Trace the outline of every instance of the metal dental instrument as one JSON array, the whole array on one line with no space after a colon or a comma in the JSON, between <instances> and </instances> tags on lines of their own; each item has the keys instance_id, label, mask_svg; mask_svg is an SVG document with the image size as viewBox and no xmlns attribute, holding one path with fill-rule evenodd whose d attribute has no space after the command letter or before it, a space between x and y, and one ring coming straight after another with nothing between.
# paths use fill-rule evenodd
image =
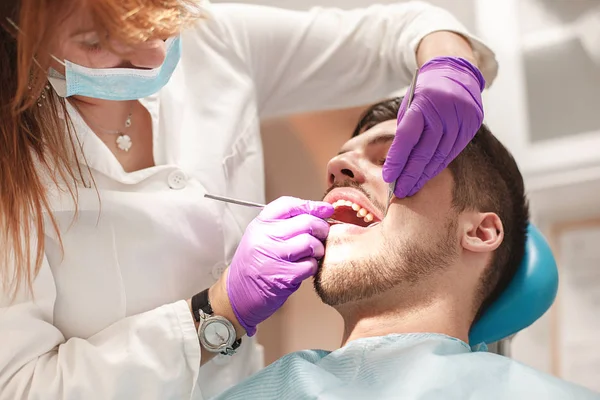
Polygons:
<instances>
[{"instance_id":1,"label":"metal dental instrument","mask_svg":"<svg viewBox=\"0 0 600 400\"><path fill-rule=\"evenodd\" d=\"M417 68L414 74L409 88L406 95L408 97L406 109L408 110L412 102L414 95L416 87L417 78L419 74L419 69ZM396 180L388 184L388 194L387 203L385 208L384 217L386 216L394 194L396 186Z\"/></svg>"},{"instance_id":2,"label":"metal dental instrument","mask_svg":"<svg viewBox=\"0 0 600 400\"><path fill-rule=\"evenodd\" d=\"M266 206L263 204L252 202L221 196L209 194L205 194L204 197L210 199L219 201L238 205L242 206L259 208L261 209ZM325 221L329 223L343 223L343 222L336 220L332 218L326 218Z\"/></svg>"},{"instance_id":3,"label":"metal dental instrument","mask_svg":"<svg viewBox=\"0 0 600 400\"><path fill-rule=\"evenodd\" d=\"M265 207L265 205L263 204L246 201L220 196L209 194L205 194L204 197L207 198L215 200L233 204L249 207L261 208L261 209Z\"/></svg>"}]
</instances>

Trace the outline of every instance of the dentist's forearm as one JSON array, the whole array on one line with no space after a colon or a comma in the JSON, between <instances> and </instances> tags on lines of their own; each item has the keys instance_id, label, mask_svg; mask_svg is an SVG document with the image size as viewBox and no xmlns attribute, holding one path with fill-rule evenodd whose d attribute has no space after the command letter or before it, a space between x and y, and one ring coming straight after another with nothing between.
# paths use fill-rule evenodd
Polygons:
<instances>
[{"instance_id":1,"label":"dentist's forearm","mask_svg":"<svg viewBox=\"0 0 600 400\"><path fill-rule=\"evenodd\" d=\"M476 66L478 66L471 46L468 40L464 37L458 34L447 31L438 31L425 36L421 41L417 49L417 61L419 68L428 61L434 58L444 56L464 58Z\"/></svg>"},{"instance_id":2,"label":"dentist's forearm","mask_svg":"<svg viewBox=\"0 0 600 400\"><path fill-rule=\"evenodd\" d=\"M227 269L222 275L218 282L215 283L209 290L209 297L214 314L224 317L230 321L235 329L237 338L241 338L247 333L239 322L233 310L227 291L227 285L226 283L228 271Z\"/></svg>"}]
</instances>

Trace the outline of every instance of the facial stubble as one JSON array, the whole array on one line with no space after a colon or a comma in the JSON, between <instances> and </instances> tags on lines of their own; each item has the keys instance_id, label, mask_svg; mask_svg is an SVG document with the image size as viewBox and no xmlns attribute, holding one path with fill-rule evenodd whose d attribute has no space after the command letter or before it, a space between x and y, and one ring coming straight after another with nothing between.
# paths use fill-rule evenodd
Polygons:
<instances>
[{"instance_id":1,"label":"facial stubble","mask_svg":"<svg viewBox=\"0 0 600 400\"><path fill-rule=\"evenodd\" d=\"M421 240L401 239L388 232L383 232L378 250L360 259L348 259L341 263L330 268L321 261L314 279L314 287L318 295L325 304L336 306L368 299L386 292L400 285L414 286L433 274L442 270L448 266L456 255L456 219L454 215L444 225L442 234L434 235L428 240ZM334 245L328 240L326 245Z\"/></svg>"}]
</instances>

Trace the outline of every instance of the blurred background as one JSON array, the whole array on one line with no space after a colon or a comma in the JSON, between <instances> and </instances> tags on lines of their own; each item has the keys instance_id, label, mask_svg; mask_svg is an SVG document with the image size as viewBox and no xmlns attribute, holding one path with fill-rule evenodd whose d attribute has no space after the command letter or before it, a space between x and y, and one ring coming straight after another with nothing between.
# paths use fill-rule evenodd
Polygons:
<instances>
[{"instance_id":1,"label":"blurred background","mask_svg":"<svg viewBox=\"0 0 600 400\"><path fill-rule=\"evenodd\" d=\"M561 281L557 301L550 311L534 325L518 334L511 342L511 357L541 370L600 391L600 354L595 341L600 331L600 109L600 0L433 0L429 2L449 10L472 32L487 42L496 53L500 66L499 75L493 86L484 95L487 122L493 132L514 154L524 175L533 211L533 219L550 241L558 261ZM285 194L319 200L325 190L325 169L328 161L348 138L364 107L295 116L263 122L268 201ZM340 317L314 295L311 282L307 282L272 319L261 325L258 337L265 347L267 364L289 352L309 348L334 349L339 347L342 325ZM263 0L259 1L237 1L302 10L317 6L349 9L393 1L343 0Z\"/></svg>"}]
</instances>

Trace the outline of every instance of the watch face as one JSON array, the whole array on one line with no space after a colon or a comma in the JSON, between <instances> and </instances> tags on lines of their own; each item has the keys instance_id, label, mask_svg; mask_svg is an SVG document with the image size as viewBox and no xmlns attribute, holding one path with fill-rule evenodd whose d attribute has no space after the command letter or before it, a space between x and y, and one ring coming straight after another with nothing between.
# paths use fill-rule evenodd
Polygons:
<instances>
[{"instance_id":1,"label":"watch face","mask_svg":"<svg viewBox=\"0 0 600 400\"><path fill-rule=\"evenodd\" d=\"M204 329L204 336L208 344L217 347L227 343L230 338L230 334L229 330L226 325L219 321L210 321Z\"/></svg>"}]
</instances>

